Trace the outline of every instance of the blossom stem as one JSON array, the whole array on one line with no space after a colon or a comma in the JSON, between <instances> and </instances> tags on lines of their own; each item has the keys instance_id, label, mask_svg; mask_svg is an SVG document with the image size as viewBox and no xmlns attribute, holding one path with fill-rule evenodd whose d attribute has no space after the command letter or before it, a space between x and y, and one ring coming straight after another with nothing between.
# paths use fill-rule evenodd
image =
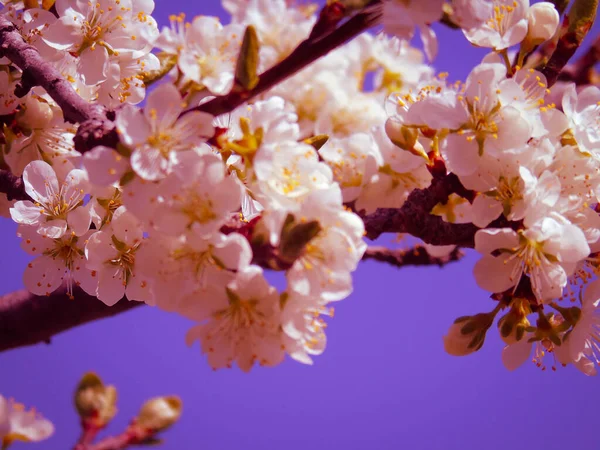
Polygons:
<instances>
[{"instance_id":1,"label":"blossom stem","mask_svg":"<svg viewBox=\"0 0 600 450\"><path fill-rule=\"evenodd\" d=\"M506 49L505 49L498 52L500 56L502 56L504 63L506 66L507 74L509 77L512 76L513 72L512 65L510 60L508 56L508 53Z\"/></svg>"}]
</instances>

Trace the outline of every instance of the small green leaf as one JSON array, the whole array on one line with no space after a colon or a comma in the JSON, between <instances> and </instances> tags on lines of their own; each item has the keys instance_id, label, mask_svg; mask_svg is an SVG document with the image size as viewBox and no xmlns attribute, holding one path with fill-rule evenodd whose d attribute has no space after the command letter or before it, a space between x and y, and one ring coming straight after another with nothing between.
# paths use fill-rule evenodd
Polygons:
<instances>
[{"instance_id":1,"label":"small green leaf","mask_svg":"<svg viewBox=\"0 0 600 450\"><path fill-rule=\"evenodd\" d=\"M318 221L306 221L308 222L284 225L282 232L280 243L280 254L283 259L289 262L293 262L300 257L306 246L312 239L318 235L322 228ZM288 223L286 218L286 224Z\"/></svg>"},{"instance_id":2,"label":"small green leaf","mask_svg":"<svg viewBox=\"0 0 600 450\"><path fill-rule=\"evenodd\" d=\"M124 186L132 181L135 177L135 172L130 170L131 171L128 171L123 175L119 181L120 186Z\"/></svg>"},{"instance_id":3,"label":"small green leaf","mask_svg":"<svg viewBox=\"0 0 600 450\"><path fill-rule=\"evenodd\" d=\"M255 29L252 25L249 25L245 31L239 56L237 62L235 76L237 82L244 90L251 90L258 84L259 80L258 74L257 74L259 62L259 42L257 33Z\"/></svg>"},{"instance_id":4,"label":"small green leaf","mask_svg":"<svg viewBox=\"0 0 600 450\"><path fill-rule=\"evenodd\" d=\"M321 135L316 135L311 137L304 140L304 143L306 143L310 145L318 151L329 139L329 136L325 134L319 134Z\"/></svg>"},{"instance_id":5,"label":"small green leaf","mask_svg":"<svg viewBox=\"0 0 600 450\"><path fill-rule=\"evenodd\" d=\"M147 88L164 77L175 67L178 61L177 55L170 54L162 52L157 55L160 63L160 67L155 70L143 72L142 76L142 80Z\"/></svg>"},{"instance_id":6,"label":"small green leaf","mask_svg":"<svg viewBox=\"0 0 600 450\"><path fill-rule=\"evenodd\" d=\"M569 11L568 16L569 22L568 32L575 33L580 44L593 24L595 19L598 6L598 0L575 0Z\"/></svg>"}]
</instances>

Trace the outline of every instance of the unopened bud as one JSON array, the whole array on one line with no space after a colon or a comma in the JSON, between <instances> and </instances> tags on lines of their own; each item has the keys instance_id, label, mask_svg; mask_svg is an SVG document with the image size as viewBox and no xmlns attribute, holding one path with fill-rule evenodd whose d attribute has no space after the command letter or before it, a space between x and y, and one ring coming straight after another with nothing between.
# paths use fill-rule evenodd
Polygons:
<instances>
[{"instance_id":1,"label":"unopened bud","mask_svg":"<svg viewBox=\"0 0 600 450\"><path fill-rule=\"evenodd\" d=\"M405 150L410 150L416 144L418 137L418 130L407 127L398 120L390 117L385 124L385 131L390 140L397 146Z\"/></svg>"},{"instance_id":2,"label":"unopened bud","mask_svg":"<svg viewBox=\"0 0 600 450\"><path fill-rule=\"evenodd\" d=\"M526 329L530 326L530 323L526 317L514 315L512 311L498 320L498 328L500 332L501 339L508 345L511 345L521 340L525 334Z\"/></svg>"},{"instance_id":3,"label":"unopened bud","mask_svg":"<svg viewBox=\"0 0 600 450\"><path fill-rule=\"evenodd\" d=\"M147 430L150 430L156 433L161 432L173 425L179 420L182 412L182 402L180 398L176 396L167 396L163 397L159 397L148 400L142 407L137 418L137 425Z\"/></svg>"},{"instance_id":4,"label":"unopened bud","mask_svg":"<svg viewBox=\"0 0 600 450\"><path fill-rule=\"evenodd\" d=\"M529 8L528 23L528 32L526 40L532 45L538 45L554 36L558 27L560 19L558 12L553 4L549 2L541 2L533 5Z\"/></svg>"},{"instance_id":5,"label":"unopened bud","mask_svg":"<svg viewBox=\"0 0 600 450\"><path fill-rule=\"evenodd\" d=\"M396 146L413 154L422 157L428 161L429 159L425 151L418 141L419 131L415 128L404 126L399 120L390 117L385 124L385 130L388 137Z\"/></svg>"},{"instance_id":6,"label":"unopened bud","mask_svg":"<svg viewBox=\"0 0 600 450\"><path fill-rule=\"evenodd\" d=\"M20 127L27 129L37 129L47 127L53 118L53 112L50 106L45 102L37 99L36 97L28 96L25 101L25 108L20 113L17 118L17 121Z\"/></svg>"},{"instance_id":7,"label":"unopened bud","mask_svg":"<svg viewBox=\"0 0 600 450\"><path fill-rule=\"evenodd\" d=\"M521 340L523 337L527 328L531 325L526 316L532 312L528 300L519 298L514 298L511 303L511 309L506 315L500 318L497 325L502 339L507 345L511 345Z\"/></svg>"},{"instance_id":8,"label":"unopened bud","mask_svg":"<svg viewBox=\"0 0 600 450\"><path fill-rule=\"evenodd\" d=\"M117 411L116 407L117 393L115 386L104 385L101 379L94 373L87 373L82 378L76 390L74 397L75 406L81 418L85 422L92 423L96 426L102 428L112 420Z\"/></svg>"},{"instance_id":9,"label":"unopened bud","mask_svg":"<svg viewBox=\"0 0 600 450\"><path fill-rule=\"evenodd\" d=\"M304 251L306 246L322 229L318 221L296 222L294 216L289 214L282 228L280 243L280 256L286 261L293 262L301 256Z\"/></svg>"},{"instance_id":10,"label":"unopened bud","mask_svg":"<svg viewBox=\"0 0 600 450\"><path fill-rule=\"evenodd\" d=\"M493 322L494 313L483 313L472 316L464 316L457 319L450 328L447 335L444 336L444 347L446 352L454 356L465 356L475 352L480 349L483 345L487 331Z\"/></svg>"}]
</instances>

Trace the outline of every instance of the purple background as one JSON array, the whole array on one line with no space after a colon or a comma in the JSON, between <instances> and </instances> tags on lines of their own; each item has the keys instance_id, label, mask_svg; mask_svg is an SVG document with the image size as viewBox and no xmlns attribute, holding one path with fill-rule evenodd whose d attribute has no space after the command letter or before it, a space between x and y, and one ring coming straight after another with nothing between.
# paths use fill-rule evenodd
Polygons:
<instances>
[{"instance_id":1,"label":"purple background","mask_svg":"<svg viewBox=\"0 0 600 450\"><path fill-rule=\"evenodd\" d=\"M442 269L396 269L370 262L363 264L355 275L355 290L351 297L337 305L335 319L330 321L328 350L310 368L290 360L273 369L255 368L249 375L235 369L213 372L197 348L186 348L183 338L190 323L183 318L146 307L58 335L51 343L0 354L0 393L36 408L56 424L56 435L33 448L61 450L71 448L80 430L71 400L73 388L83 373L92 369L119 389L119 414L106 433L120 432L146 398L163 394L177 394L185 401L182 421L166 434L163 449L298 449L451 450L563 449L597 450L595 402L600 394L598 381L580 374L573 367L543 372L531 363L512 373L505 370L500 359L502 344L493 329L484 348L475 355L459 359L443 353L442 336L456 317L492 309L486 293L477 288L470 273L477 255L470 254L465 260ZM434 64L439 71L449 71L452 79L463 78L485 52L471 48L460 33L439 28L440 54ZM0 260L0 295L22 287L21 275L28 258L20 249L13 222L0 218L1 247ZM217 0L194 2L158 0L156 19L165 25L169 13L185 11L190 18L199 13L225 16Z\"/></svg>"}]
</instances>

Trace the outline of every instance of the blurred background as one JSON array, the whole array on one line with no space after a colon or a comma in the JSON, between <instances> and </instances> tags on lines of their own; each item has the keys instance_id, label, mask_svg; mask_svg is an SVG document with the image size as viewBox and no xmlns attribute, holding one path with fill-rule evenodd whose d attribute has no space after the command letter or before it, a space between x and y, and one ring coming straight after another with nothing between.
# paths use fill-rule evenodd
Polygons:
<instances>
[{"instance_id":1,"label":"blurred background","mask_svg":"<svg viewBox=\"0 0 600 450\"><path fill-rule=\"evenodd\" d=\"M600 448L594 433L598 420L594 407L600 395L600 384L569 367L543 371L531 363L511 373L504 368L499 355L503 345L493 327L481 352L460 359L445 354L441 338L456 317L491 310L488 294L477 287L470 272L478 256L470 252L462 261L443 268L398 269L374 262L363 263L355 275L355 293L336 306L335 318L329 321L327 351L308 367L288 359L276 368L255 368L247 375L236 368L214 372L196 347L188 349L183 340L190 323L183 318L145 306L112 319L100 321L57 336L52 343L0 353L0 393L39 410L56 424L54 437L30 448L42 450L65 450L73 447L79 433L78 419L72 404L73 389L85 371L96 371L107 384L117 385L119 414L104 434L115 434L123 430L145 400L156 395L176 394L184 400L183 419L165 434L164 450L210 449L321 450L336 448L347 450L429 450L433 449L488 450L554 449L595 450ZM470 46L461 33L436 26L440 50L434 65L437 70L450 72L450 79L463 79L486 52ZM19 247L15 223L0 217L0 295L23 288L21 276L29 257ZM154 16L161 26L168 23L168 14L183 12L191 19L196 14L217 15L229 22L218 0L158 0ZM26 444L15 443L14 450L24 449Z\"/></svg>"}]
</instances>

